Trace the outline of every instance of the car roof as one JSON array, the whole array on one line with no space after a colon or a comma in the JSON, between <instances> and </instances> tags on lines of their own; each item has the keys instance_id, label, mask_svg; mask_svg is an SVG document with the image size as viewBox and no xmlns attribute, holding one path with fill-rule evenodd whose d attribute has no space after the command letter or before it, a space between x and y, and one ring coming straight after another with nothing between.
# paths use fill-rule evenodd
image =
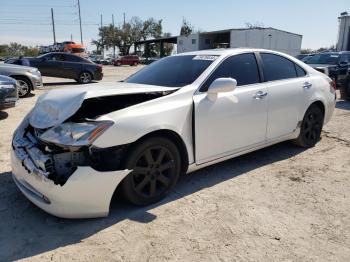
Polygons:
<instances>
[{"instance_id":1,"label":"car roof","mask_svg":"<svg viewBox=\"0 0 350 262\"><path fill-rule=\"evenodd\" d=\"M277 51L264 49L250 48L224 48L220 49L211 49L196 51L187 52L183 53L177 54L177 56L190 55L209 55L224 56L237 54L249 52L264 52L268 53L284 55L284 56L289 55Z\"/></svg>"}]
</instances>

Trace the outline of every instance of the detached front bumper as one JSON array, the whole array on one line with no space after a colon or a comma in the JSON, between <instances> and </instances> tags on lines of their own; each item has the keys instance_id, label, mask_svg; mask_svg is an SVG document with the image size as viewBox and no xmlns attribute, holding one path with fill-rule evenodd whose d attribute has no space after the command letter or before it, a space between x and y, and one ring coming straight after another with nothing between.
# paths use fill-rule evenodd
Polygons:
<instances>
[{"instance_id":1,"label":"detached front bumper","mask_svg":"<svg viewBox=\"0 0 350 262\"><path fill-rule=\"evenodd\" d=\"M99 172L88 166L78 166L75 172L71 175L63 186L55 184L52 180L51 181L38 165L41 156L35 153L37 149L32 145L20 147L15 143L11 150L11 160L13 179L20 190L29 200L42 209L49 213L58 217L67 218L90 218L107 216L109 212L110 201L116 188L123 178L131 172L130 170Z\"/></svg>"}]
</instances>

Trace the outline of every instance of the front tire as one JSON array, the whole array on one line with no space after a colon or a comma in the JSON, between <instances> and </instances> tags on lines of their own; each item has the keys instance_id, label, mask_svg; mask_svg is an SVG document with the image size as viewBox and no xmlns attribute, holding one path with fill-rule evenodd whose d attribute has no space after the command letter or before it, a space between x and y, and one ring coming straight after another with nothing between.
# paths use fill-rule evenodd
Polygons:
<instances>
[{"instance_id":1,"label":"front tire","mask_svg":"<svg viewBox=\"0 0 350 262\"><path fill-rule=\"evenodd\" d=\"M166 196L175 185L179 177L181 170L181 159L179 151L173 142L166 138L160 137L152 137L137 144L129 150L130 155L126 158L126 168L133 171L124 179L121 185L121 191L125 199L129 202L136 205L148 205L157 202Z\"/></svg>"},{"instance_id":2,"label":"front tire","mask_svg":"<svg viewBox=\"0 0 350 262\"><path fill-rule=\"evenodd\" d=\"M30 81L24 77L16 76L17 77L12 77L17 80L18 95L20 98L27 97L30 93L32 89L32 85Z\"/></svg>"},{"instance_id":3,"label":"front tire","mask_svg":"<svg viewBox=\"0 0 350 262\"><path fill-rule=\"evenodd\" d=\"M316 105L311 105L306 112L303 119L300 129L300 133L298 137L294 142L297 145L306 148L310 148L314 146L320 139L321 134L324 120L324 115L320 107Z\"/></svg>"}]
</instances>

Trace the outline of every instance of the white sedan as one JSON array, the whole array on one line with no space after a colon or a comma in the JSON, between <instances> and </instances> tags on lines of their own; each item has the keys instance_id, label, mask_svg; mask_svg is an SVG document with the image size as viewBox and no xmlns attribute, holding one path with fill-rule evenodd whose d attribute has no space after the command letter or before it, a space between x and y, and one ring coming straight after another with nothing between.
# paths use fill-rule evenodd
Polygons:
<instances>
[{"instance_id":1,"label":"white sedan","mask_svg":"<svg viewBox=\"0 0 350 262\"><path fill-rule=\"evenodd\" d=\"M116 190L128 201L137 205L148 205L165 197L175 185L180 175L191 172L212 164L286 140L291 140L303 147L312 147L319 141L322 128L330 119L335 107L335 89L331 79L294 58L278 52L255 49L226 49L222 50L208 50L181 54L161 59L119 83L89 85L79 88L53 90L43 94L15 132L12 145L12 160L13 178L18 187L29 200L44 210L58 217L73 218L99 217L108 215L111 198Z\"/></svg>"}]
</instances>

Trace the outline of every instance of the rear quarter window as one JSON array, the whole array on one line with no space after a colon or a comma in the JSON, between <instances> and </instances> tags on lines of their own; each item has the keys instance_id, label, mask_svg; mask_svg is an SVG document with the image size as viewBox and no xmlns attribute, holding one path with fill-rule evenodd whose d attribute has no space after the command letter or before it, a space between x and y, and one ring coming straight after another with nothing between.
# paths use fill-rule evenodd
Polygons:
<instances>
[{"instance_id":1,"label":"rear quarter window","mask_svg":"<svg viewBox=\"0 0 350 262\"><path fill-rule=\"evenodd\" d=\"M298 77L302 77L306 76L307 73L306 72L303 68L296 64L295 65L295 69Z\"/></svg>"}]
</instances>

